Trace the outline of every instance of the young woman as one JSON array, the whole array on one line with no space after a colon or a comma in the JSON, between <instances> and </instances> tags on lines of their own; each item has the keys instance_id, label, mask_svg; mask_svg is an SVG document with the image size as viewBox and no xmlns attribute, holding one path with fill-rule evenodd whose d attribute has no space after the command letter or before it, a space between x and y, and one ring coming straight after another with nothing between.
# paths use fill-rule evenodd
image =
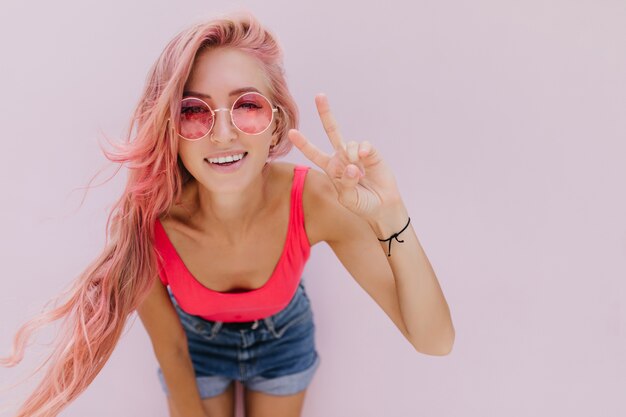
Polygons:
<instances>
[{"instance_id":1,"label":"young woman","mask_svg":"<svg viewBox=\"0 0 626 417\"><path fill-rule=\"evenodd\" d=\"M281 50L274 36L249 14L235 14L192 26L171 40L152 68L129 130L128 141L105 155L114 162L127 163L130 173L126 189L114 208L105 251L86 270L68 292L70 300L25 324L16 335L13 355L1 361L8 367L20 362L30 332L61 317L65 323L45 377L19 411L18 416L55 416L87 387L109 359L129 316L136 310L149 335L159 366L158 373L173 417L234 416L234 380L243 383L247 416L300 416L305 392L320 362L315 348L313 315L300 276L312 246L325 241L353 277L378 304L417 351L437 356L449 353L455 337L449 309L430 264L417 238L391 172L371 143L344 140L324 95L316 96L316 107L333 149L332 155L319 150L298 131L298 110L285 82ZM288 152L293 144L320 170L274 161Z\"/></svg>"}]
</instances>

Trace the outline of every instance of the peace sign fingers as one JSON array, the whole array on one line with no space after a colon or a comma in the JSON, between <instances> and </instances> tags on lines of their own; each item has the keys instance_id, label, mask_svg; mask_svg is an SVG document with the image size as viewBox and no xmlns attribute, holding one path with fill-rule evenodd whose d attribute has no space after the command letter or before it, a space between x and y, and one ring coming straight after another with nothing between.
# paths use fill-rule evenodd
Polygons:
<instances>
[{"instance_id":1,"label":"peace sign fingers","mask_svg":"<svg viewBox=\"0 0 626 417\"><path fill-rule=\"evenodd\" d=\"M330 110L327 97L325 94L321 93L316 95L315 100L319 115L321 119L324 128L334 149L338 152L345 152L346 146L343 140L336 121Z\"/></svg>"},{"instance_id":2,"label":"peace sign fingers","mask_svg":"<svg viewBox=\"0 0 626 417\"><path fill-rule=\"evenodd\" d=\"M288 132L288 138L306 157L320 168L332 179L338 181L344 174L347 167L351 164L355 165L363 175L364 171L363 156L359 156L359 143L352 141L345 143L339 131L337 123L329 108L328 100L325 94L321 93L315 96L315 100L321 121L334 150L330 155L319 149L314 145L297 129L290 129Z\"/></svg>"},{"instance_id":3,"label":"peace sign fingers","mask_svg":"<svg viewBox=\"0 0 626 417\"><path fill-rule=\"evenodd\" d=\"M314 145L299 131L295 129L290 129L288 132L288 137L291 141L305 156L319 167L326 172L330 156L321 151Z\"/></svg>"}]
</instances>

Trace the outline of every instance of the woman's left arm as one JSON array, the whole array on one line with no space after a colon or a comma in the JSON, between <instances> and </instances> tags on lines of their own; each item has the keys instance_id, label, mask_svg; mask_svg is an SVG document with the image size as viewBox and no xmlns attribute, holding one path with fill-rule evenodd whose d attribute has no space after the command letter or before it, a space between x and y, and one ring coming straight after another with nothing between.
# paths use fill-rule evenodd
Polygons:
<instances>
[{"instance_id":1,"label":"woman's left arm","mask_svg":"<svg viewBox=\"0 0 626 417\"><path fill-rule=\"evenodd\" d=\"M327 98L323 95L317 95L316 103L322 123L335 152L330 156L318 149L295 129L289 131L289 139L302 151L305 156L323 170L326 175L323 211L328 224L324 228L327 234L326 240L342 263L355 279L383 309L418 352L434 355L446 355L452 350L455 334L448 306L433 269L421 245L411 224L407 224L409 215L400 196L393 175L375 149L367 142L343 141L336 122L329 109ZM379 242L399 232L406 226L405 230L390 241ZM322 190L324 181L318 181Z\"/></svg>"},{"instance_id":2,"label":"woman's left arm","mask_svg":"<svg viewBox=\"0 0 626 417\"><path fill-rule=\"evenodd\" d=\"M455 334L448 305L446 301L434 271L417 237L413 227L410 223L407 228L395 238L391 240L391 246L386 242L379 242L383 252L389 263L395 280L399 305L408 332L416 349L421 352L442 355L448 354L451 350L454 342ZM370 226L379 239L386 239L399 231L406 226L409 215L404 205L400 201L397 205L390 207L377 219L371 222Z\"/></svg>"}]
</instances>

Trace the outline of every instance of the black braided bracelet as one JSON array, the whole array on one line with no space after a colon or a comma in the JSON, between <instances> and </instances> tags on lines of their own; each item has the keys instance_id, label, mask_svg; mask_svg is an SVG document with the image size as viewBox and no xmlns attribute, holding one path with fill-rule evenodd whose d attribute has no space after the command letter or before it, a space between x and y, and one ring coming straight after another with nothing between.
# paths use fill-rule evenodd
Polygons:
<instances>
[{"instance_id":1,"label":"black braided bracelet","mask_svg":"<svg viewBox=\"0 0 626 417\"><path fill-rule=\"evenodd\" d=\"M403 240L399 240L398 237L408 226L410 223L410 216L407 223L402 230L398 232L393 234L392 236L387 239L378 239L380 242L384 242L389 241L389 247L388 258L391 254L390 252L391 250L391 244L393 239L395 238L399 243L403 243L405 241Z\"/></svg>"}]
</instances>

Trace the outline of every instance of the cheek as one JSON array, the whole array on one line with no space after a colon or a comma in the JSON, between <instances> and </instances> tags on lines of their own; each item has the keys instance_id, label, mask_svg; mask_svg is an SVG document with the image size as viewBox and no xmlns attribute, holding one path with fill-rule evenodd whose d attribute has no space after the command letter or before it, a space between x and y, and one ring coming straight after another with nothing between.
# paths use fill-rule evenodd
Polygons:
<instances>
[{"instance_id":1,"label":"cheek","mask_svg":"<svg viewBox=\"0 0 626 417\"><path fill-rule=\"evenodd\" d=\"M268 130L271 132L272 136L274 136L278 135L279 130L281 126L280 120L276 119L273 120L272 124Z\"/></svg>"},{"instance_id":2,"label":"cheek","mask_svg":"<svg viewBox=\"0 0 626 417\"><path fill-rule=\"evenodd\" d=\"M200 163L201 159L197 156L200 155L197 150L195 150L193 146L189 146L189 144L184 144L180 143L178 151L178 156L182 163L188 171L193 172L194 166Z\"/></svg>"},{"instance_id":3,"label":"cheek","mask_svg":"<svg viewBox=\"0 0 626 417\"><path fill-rule=\"evenodd\" d=\"M179 146L178 153L178 158L182 161L183 165L184 163L187 167L188 163L188 154L185 150L184 148Z\"/></svg>"}]
</instances>

